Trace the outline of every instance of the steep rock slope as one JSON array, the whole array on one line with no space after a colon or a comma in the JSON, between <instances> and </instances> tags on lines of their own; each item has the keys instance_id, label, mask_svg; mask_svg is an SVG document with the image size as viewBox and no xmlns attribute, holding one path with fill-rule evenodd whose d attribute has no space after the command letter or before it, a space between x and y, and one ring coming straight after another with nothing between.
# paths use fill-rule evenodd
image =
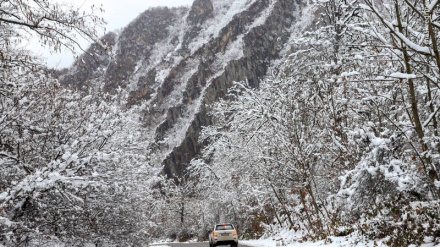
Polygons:
<instances>
[{"instance_id":1,"label":"steep rock slope","mask_svg":"<svg viewBox=\"0 0 440 247\"><path fill-rule=\"evenodd\" d=\"M149 108L145 114L146 132L154 140L149 148L154 152L151 162L161 162L164 166L164 171L168 176L181 175L187 165L199 152L202 147L198 141L198 135L202 127L210 124L209 105L225 95L233 82L247 80L251 86L258 87L259 80L265 76L272 62L280 58L280 53L284 49L291 34L289 30L300 16L302 0L195 0L191 8L158 8L147 10L137 18L118 34L114 33L106 35L105 41L111 45L114 55L108 55L92 46L88 53L97 54L97 60L85 55L78 61L62 79L62 83L79 86L91 86L99 82L104 83L104 89L111 92L118 87L128 88L131 92L131 103L135 104L141 101L147 101Z\"/></svg>"}]
</instances>

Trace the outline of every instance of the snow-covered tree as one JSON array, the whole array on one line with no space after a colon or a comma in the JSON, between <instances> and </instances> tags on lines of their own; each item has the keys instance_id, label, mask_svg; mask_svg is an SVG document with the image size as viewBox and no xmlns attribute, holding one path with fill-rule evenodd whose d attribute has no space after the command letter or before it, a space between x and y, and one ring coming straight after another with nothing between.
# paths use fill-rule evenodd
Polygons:
<instances>
[{"instance_id":1,"label":"snow-covered tree","mask_svg":"<svg viewBox=\"0 0 440 247\"><path fill-rule=\"evenodd\" d=\"M311 24L296 32L290 40L290 57L276 66L274 76L264 79L257 90L248 87L245 82L237 83L228 98L214 106L214 126L205 128L201 139L208 144L201 159L194 161L192 166L206 192L220 188L232 195L228 200L234 205L229 207L238 211L246 206L250 215L256 211L265 212L269 223L273 222L310 233L312 237L322 237L344 230L359 230L371 238L389 234L401 245L420 242L423 236L431 236L438 225L433 214L438 197L438 140L437 113L438 69L436 56L437 42L435 23L438 1L358 1L331 0L317 2L308 6L316 18ZM415 236L407 232L416 229L423 234ZM417 225L426 220L430 225ZM216 206L211 206L211 212L216 212ZM401 226L409 223L411 228ZM396 223L391 219L401 219ZM375 225L382 221L384 225Z\"/></svg>"},{"instance_id":2,"label":"snow-covered tree","mask_svg":"<svg viewBox=\"0 0 440 247\"><path fill-rule=\"evenodd\" d=\"M26 87L14 92L14 98L2 101L3 118L1 123L2 165L2 191L0 200L2 206L3 232L5 241L27 241L30 237L44 234L67 241L76 238L96 240L104 236L134 237L123 233L123 231L133 231L132 227L140 231L143 227L136 227L133 222L142 222L138 218L148 217L142 209L148 204L150 177L159 172L148 165L145 148L148 144L143 136L139 112L142 108L136 107L125 109L116 103L113 96L84 95L60 88L56 81L43 77L26 83ZM9 236L9 228L16 229L14 236ZM108 226L118 226L116 229Z\"/></svg>"},{"instance_id":3,"label":"snow-covered tree","mask_svg":"<svg viewBox=\"0 0 440 247\"><path fill-rule=\"evenodd\" d=\"M144 243L151 236L148 230L155 225L152 221L156 211L149 209L155 203L154 187L157 183L158 168L148 163L147 138L142 125L143 105L137 105L127 108L128 93L119 89L115 95L101 93L100 86L96 85L88 91L80 92L63 88L41 64L41 60L22 48L21 44L25 39L36 35L44 45L58 52L62 46L73 51L79 48L77 40L81 37L100 44L97 28L104 23L95 13L97 9L93 5L91 11L45 1L0 1L0 143L0 243L7 245L21 245L31 242L61 241L65 243L106 243L135 244Z\"/></svg>"},{"instance_id":4,"label":"snow-covered tree","mask_svg":"<svg viewBox=\"0 0 440 247\"><path fill-rule=\"evenodd\" d=\"M80 38L84 39L90 42L95 42L99 43L99 29L103 29L105 22L102 17L96 15L103 12L103 7L92 5L90 10L64 3L55 3L45 0L31 0L17 1L19 0L6 1L2 0L0 3L0 27L2 34L2 38L0 42L0 49L3 62L7 61L11 63L21 64L25 61L28 54L22 54L22 56L12 56L7 52L8 46L18 45L25 42L26 38L34 36L39 38L42 46L46 46L50 48L54 51L60 51L62 47L66 48L75 53L78 49L84 52L84 49L80 46L78 42Z\"/></svg>"}]
</instances>

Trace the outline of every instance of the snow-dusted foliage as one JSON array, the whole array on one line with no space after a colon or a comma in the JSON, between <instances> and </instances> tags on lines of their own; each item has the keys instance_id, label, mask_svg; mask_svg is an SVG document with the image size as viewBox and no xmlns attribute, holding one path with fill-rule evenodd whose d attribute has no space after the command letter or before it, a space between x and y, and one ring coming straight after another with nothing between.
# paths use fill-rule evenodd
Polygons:
<instances>
[{"instance_id":1,"label":"snow-dusted foliage","mask_svg":"<svg viewBox=\"0 0 440 247\"><path fill-rule=\"evenodd\" d=\"M147 229L154 226L151 220L155 211L150 209L154 202L153 188L158 181L156 177L159 171L148 163L147 141L142 124L141 113L145 107L141 104L126 109L128 93L119 89L115 95L102 94L99 84L85 92L74 91L62 87L30 52L20 48L23 30L39 34L44 42L56 51L62 45L73 49L74 44L72 31L80 32L92 39L96 38L94 26L89 26L88 19L97 20L92 13L85 13L83 17L76 11L44 1L2 1L0 15L0 130L0 245L19 246L60 242L72 246L87 243L117 243L125 245L143 243L151 236Z\"/></svg>"},{"instance_id":2,"label":"snow-dusted foliage","mask_svg":"<svg viewBox=\"0 0 440 247\"><path fill-rule=\"evenodd\" d=\"M301 29L294 30L290 42L290 56L272 68L274 73L263 81L258 89L252 89L244 82L236 84L229 97L214 107L216 125L204 129L202 139L209 144L200 159L193 162L192 168L198 175L206 194L214 194L218 190L230 195L230 198L216 198L216 203L209 206L213 213L225 207L218 201L230 204L223 216L232 217L232 212L248 212L246 216L252 215L269 230L272 223L308 233L312 237L324 237L330 234L347 234L352 231L359 231L365 236L376 238L389 237L389 245L400 246L424 242L426 236L435 236L439 232L438 213L439 188L438 101L438 28L436 24L438 1L358 1L328 0L309 5L305 11L311 11L315 19Z\"/></svg>"},{"instance_id":3,"label":"snow-dusted foliage","mask_svg":"<svg viewBox=\"0 0 440 247\"><path fill-rule=\"evenodd\" d=\"M7 31L7 33L2 34L2 43L7 40L10 42L3 43L1 49L4 50L6 45L16 44L20 44L25 41L23 38L28 38L32 35L39 38L43 46L47 46L55 51L59 51L64 47L76 53L77 50L85 51L78 43L78 36L90 42L99 42L98 29L102 29L105 22L99 15L103 11L102 6L97 6L93 5L88 9L65 3L55 3L44 0L28 0L18 1L14 0L12 1L1 1L1 10L0 14L1 28L2 32ZM3 60L7 57L17 62L24 58L20 57L8 57L9 53L2 53ZM10 32L19 33L18 39L12 38L11 40Z\"/></svg>"},{"instance_id":4,"label":"snow-dusted foliage","mask_svg":"<svg viewBox=\"0 0 440 247\"><path fill-rule=\"evenodd\" d=\"M18 85L9 87L1 102L2 117L1 122L1 194L0 198L2 222L1 226L2 238L6 243L18 243L40 237L56 238L66 242L77 238L83 241L107 241L100 238L115 238L119 241L132 240L138 237L120 231L126 231L136 235L145 230L149 215L137 209L146 207L149 194L149 180L157 171L148 165L145 148L148 144L143 137L139 116L140 107L124 109L124 100L114 96L95 94L82 94L60 88L57 82L35 71L26 75L22 75ZM133 225L134 220L142 225ZM145 220L138 221L139 217Z\"/></svg>"}]
</instances>

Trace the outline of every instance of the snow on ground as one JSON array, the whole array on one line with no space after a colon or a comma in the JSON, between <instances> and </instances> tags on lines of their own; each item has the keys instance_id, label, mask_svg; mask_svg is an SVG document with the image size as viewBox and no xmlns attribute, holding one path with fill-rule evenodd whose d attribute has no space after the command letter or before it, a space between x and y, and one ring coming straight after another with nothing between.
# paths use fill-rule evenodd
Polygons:
<instances>
[{"instance_id":1,"label":"snow on ground","mask_svg":"<svg viewBox=\"0 0 440 247\"><path fill-rule=\"evenodd\" d=\"M367 243L357 243L353 240L348 240L343 238L331 237L331 241L324 242L326 241L306 242L300 242L292 243L284 245L280 245L282 241L278 241L278 245L276 239L254 240L241 241L241 243L249 246L256 247L274 247L278 246L295 247L316 247L320 246L335 247L373 247L375 242ZM387 246L385 245L375 245L378 246Z\"/></svg>"},{"instance_id":2,"label":"snow on ground","mask_svg":"<svg viewBox=\"0 0 440 247\"><path fill-rule=\"evenodd\" d=\"M276 247L280 246L291 247L386 247L385 240L378 240L374 241L370 240L365 240L355 234L345 237L330 237L326 240L316 241L306 241L304 242L297 240L301 238L300 235L294 235L286 233L274 237L270 237L266 239L252 240L239 240L239 246L244 245L252 247ZM440 244L430 243L431 239L427 239L426 244L423 244L419 247L440 247ZM166 243L162 242L151 245L157 247L170 247ZM276 241L282 239L283 239L285 245L281 245L281 241ZM195 240L187 242L185 242L189 244L195 242ZM411 245L407 247L416 247L416 245Z\"/></svg>"},{"instance_id":3,"label":"snow on ground","mask_svg":"<svg viewBox=\"0 0 440 247\"><path fill-rule=\"evenodd\" d=\"M330 237L326 240L323 240L314 242L310 241L306 242L297 242L285 243L285 245L280 245L282 241L275 241L280 238L265 239L259 240L243 240L239 242L248 246L257 247L275 247L279 246L292 247L350 247L383 247L387 246L383 240L374 241L370 240L371 241L362 240L354 235L350 237ZM421 247L440 247L440 244L428 243L421 245ZM411 245L407 247L416 247L416 245ZM285 238L286 241L289 241L288 238Z\"/></svg>"}]
</instances>

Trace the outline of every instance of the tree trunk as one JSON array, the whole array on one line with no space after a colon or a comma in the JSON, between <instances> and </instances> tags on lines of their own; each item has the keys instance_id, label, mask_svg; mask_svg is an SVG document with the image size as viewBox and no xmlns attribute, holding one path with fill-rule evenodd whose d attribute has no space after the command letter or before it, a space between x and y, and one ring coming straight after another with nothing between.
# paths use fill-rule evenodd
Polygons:
<instances>
[{"instance_id":1,"label":"tree trunk","mask_svg":"<svg viewBox=\"0 0 440 247\"><path fill-rule=\"evenodd\" d=\"M420 120L420 114L418 108L418 100L415 91L415 87L413 79L409 78L408 81L408 86L410 97L411 110L416 132L420 143L422 148L422 153L428 152L428 147L424 140L424 133L422 124ZM430 186L434 196L438 198L440 195L438 189L435 188L434 183L437 177L437 173L435 167L432 163L430 157L427 157L425 153L423 156L423 165L425 170L428 174L430 181L431 186ZM405 74L412 74L412 71L410 63L410 57L405 45L401 39L401 46L404 60L405 70ZM399 3L395 0L395 8L398 27L400 33L404 34L404 31L401 18L400 13Z\"/></svg>"}]
</instances>

